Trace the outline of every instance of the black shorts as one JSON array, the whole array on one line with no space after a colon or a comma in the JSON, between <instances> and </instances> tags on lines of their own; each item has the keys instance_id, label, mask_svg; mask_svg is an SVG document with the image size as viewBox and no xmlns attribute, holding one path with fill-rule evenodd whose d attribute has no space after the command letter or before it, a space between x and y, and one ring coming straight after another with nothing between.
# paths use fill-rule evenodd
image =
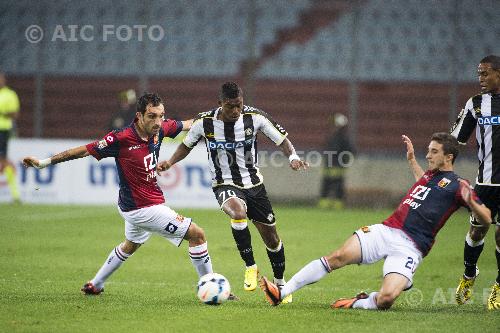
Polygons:
<instances>
[{"instance_id":1,"label":"black shorts","mask_svg":"<svg viewBox=\"0 0 500 333\"><path fill-rule=\"evenodd\" d=\"M10 135L10 131L0 131L0 158L6 158L7 156L7 148L8 142Z\"/></svg>"},{"instance_id":2,"label":"black shorts","mask_svg":"<svg viewBox=\"0 0 500 333\"><path fill-rule=\"evenodd\" d=\"M476 193L479 198L484 204L484 205L490 209L491 213L492 220L492 224L496 224L500 226L500 215L498 214L500 209L500 186L475 185L474 189ZM481 225L471 214L470 223L475 226L479 226Z\"/></svg>"},{"instance_id":3,"label":"black shorts","mask_svg":"<svg viewBox=\"0 0 500 333\"><path fill-rule=\"evenodd\" d=\"M255 187L247 189L242 189L229 185L223 185L212 188L218 201L220 208L229 199L233 197L237 197L245 202L247 209L247 217L255 222L271 225L275 225L275 216L264 185L262 184Z\"/></svg>"}]
</instances>

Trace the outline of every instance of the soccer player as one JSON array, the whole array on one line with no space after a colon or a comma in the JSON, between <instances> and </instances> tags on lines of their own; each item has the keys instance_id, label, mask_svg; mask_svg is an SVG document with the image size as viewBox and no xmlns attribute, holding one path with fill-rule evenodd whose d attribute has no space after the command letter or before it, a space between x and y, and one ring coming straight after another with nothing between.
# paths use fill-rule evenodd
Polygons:
<instances>
[{"instance_id":1,"label":"soccer player","mask_svg":"<svg viewBox=\"0 0 500 333\"><path fill-rule=\"evenodd\" d=\"M20 202L20 195L17 184L15 167L7 157L8 143L13 127L13 122L19 115L20 104L19 99L16 93L6 85L6 79L4 74L0 72L0 173L4 173L14 202Z\"/></svg>"},{"instance_id":2,"label":"soccer player","mask_svg":"<svg viewBox=\"0 0 500 333\"><path fill-rule=\"evenodd\" d=\"M189 253L192 263L200 277L212 271L212 264L208 251L204 231L188 218L181 216L165 205L163 194L157 183L156 166L163 137L175 137L183 130L189 130L192 120L185 121L165 120L164 104L160 96L154 93L146 93L138 100L136 116L132 124L119 130L108 133L102 140L93 142L86 145L70 149L46 159L40 160L34 157L27 157L22 161L26 167L43 168L47 166L91 155L98 160L114 156L120 181L118 209L125 222L125 240L113 249L94 278L84 285L81 289L83 293L97 295L104 291L104 283L154 232L179 247L184 238L189 241Z\"/></svg>"},{"instance_id":3,"label":"soccer player","mask_svg":"<svg viewBox=\"0 0 500 333\"><path fill-rule=\"evenodd\" d=\"M416 160L412 143L407 136L401 136L407 147L407 157L410 168L417 181L409 190L393 214L380 224L363 227L355 232L340 248L321 258L310 262L297 273L280 289L263 276L260 281L260 285L264 292L269 303L276 306L289 294L305 286L316 282L331 272L350 264L371 264L385 259L383 270L383 281L380 290L371 294L361 293L351 298L343 298L333 302L331 308L389 309L401 292L412 287L414 274L421 261L429 252L434 242L436 234L440 230L452 213L462 206L468 207L475 216L478 222L488 226L491 222L490 210L481 203L468 183L453 172L453 164L458 152L458 141L448 133L434 133L431 138L426 157L429 167L425 173Z\"/></svg>"},{"instance_id":4,"label":"soccer player","mask_svg":"<svg viewBox=\"0 0 500 333\"><path fill-rule=\"evenodd\" d=\"M481 60L477 69L481 90L481 94L471 97L466 104L452 128L451 134L458 139L459 143L465 145L475 128L478 151L479 168L474 189L480 199L491 211L494 225L497 216L495 229L496 249L495 253L496 257L498 273L487 302L489 310L500 309L500 218L498 214L500 207L500 158L499 154L500 148L500 56L489 55ZM484 246L484 239L490 226L481 225L472 214L470 220L470 229L465 238L464 251L464 260L465 270L456 290L456 302L464 305L472 296L472 288L479 273L477 262Z\"/></svg>"},{"instance_id":5,"label":"soccer player","mask_svg":"<svg viewBox=\"0 0 500 333\"><path fill-rule=\"evenodd\" d=\"M265 244L277 285L284 285L285 257L284 246L276 230L275 214L269 201L257 161L257 144L256 137L259 131L279 146L287 157L293 170L307 169L308 164L298 157L291 142L287 138L287 132L266 113L258 109L243 104L243 92L235 82L227 82L222 85L217 108L199 114L185 138L168 161L159 162L158 171L168 170L171 166L185 158L202 137L205 140L209 164L212 176L214 194L222 210L230 217L232 233L241 257L245 263L246 267L244 282L244 289L248 291L256 290L258 269L254 259L250 233L247 222L249 218L258 230ZM291 302L291 297L284 301Z\"/></svg>"}]
</instances>

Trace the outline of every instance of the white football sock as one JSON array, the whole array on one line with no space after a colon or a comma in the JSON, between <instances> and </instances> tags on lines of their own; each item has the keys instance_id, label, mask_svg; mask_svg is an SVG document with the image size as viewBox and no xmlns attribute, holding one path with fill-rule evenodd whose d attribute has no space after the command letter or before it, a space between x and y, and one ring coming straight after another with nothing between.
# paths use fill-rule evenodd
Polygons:
<instances>
[{"instance_id":1,"label":"white football sock","mask_svg":"<svg viewBox=\"0 0 500 333\"><path fill-rule=\"evenodd\" d=\"M328 268L325 266L324 257L313 261L306 265L289 280L281 289L281 300L290 294L306 285L315 283L321 279L330 272L329 267Z\"/></svg>"},{"instance_id":2,"label":"white football sock","mask_svg":"<svg viewBox=\"0 0 500 333\"><path fill-rule=\"evenodd\" d=\"M192 263L196 270L199 276L200 277L206 274L213 272L211 259L208 251L207 242L193 247L189 247L189 255L191 259Z\"/></svg>"},{"instance_id":3,"label":"white football sock","mask_svg":"<svg viewBox=\"0 0 500 333\"><path fill-rule=\"evenodd\" d=\"M354 302L352 308L367 309L378 309L376 302L376 297L378 293L379 292L373 292L371 293L370 293L369 297L365 299L360 299Z\"/></svg>"},{"instance_id":4,"label":"white football sock","mask_svg":"<svg viewBox=\"0 0 500 333\"><path fill-rule=\"evenodd\" d=\"M95 276L91 281L96 288L100 289L104 287L105 282L113 272L117 270L125 261L125 260L131 256L120 249L120 244L114 248L111 252L103 265L99 270Z\"/></svg>"}]
</instances>

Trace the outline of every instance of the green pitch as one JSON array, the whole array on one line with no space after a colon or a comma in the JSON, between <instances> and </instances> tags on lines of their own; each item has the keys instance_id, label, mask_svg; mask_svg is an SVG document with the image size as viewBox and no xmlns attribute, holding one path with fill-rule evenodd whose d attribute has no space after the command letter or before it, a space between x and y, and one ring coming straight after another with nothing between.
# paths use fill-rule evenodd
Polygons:
<instances>
[{"instance_id":1,"label":"green pitch","mask_svg":"<svg viewBox=\"0 0 500 333\"><path fill-rule=\"evenodd\" d=\"M459 307L454 304L453 293L462 271L462 257L464 237L468 226L465 210L451 219L441 232L433 250L416 272L414 291L404 293L389 312L371 311L331 310L328 305L334 299L353 295L361 290L376 291L381 283L381 263L370 266L351 266L332 273L321 281L294 293L294 303L273 308L267 304L261 291L245 292L242 285L244 267L233 242L227 217L218 211L200 210L179 210L183 215L191 217L205 229L215 271L226 276L241 301L226 303L218 307L201 304L195 294L197 276L190 262L185 242L179 249L155 235L110 278L103 295L90 297L81 295L79 288L94 275L114 246L123 241L123 224L115 207L0 205L0 332L283 332L323 332L344 330L348 332L407 331L498 332L500 313L487 312L483 297L487 297L496 273L493 232L489 231L485 249L479 263L481 274L476 283L474 303ZM287 261L286 277L288 278L304 265L338 247L358 227L380 222L390 211L349 210L341 212L320 211L315 209L276 207L278 230L285 244ZM273 276L260 235L251 226L257 263L262 274Z\"/></svg>"}]
</instances>

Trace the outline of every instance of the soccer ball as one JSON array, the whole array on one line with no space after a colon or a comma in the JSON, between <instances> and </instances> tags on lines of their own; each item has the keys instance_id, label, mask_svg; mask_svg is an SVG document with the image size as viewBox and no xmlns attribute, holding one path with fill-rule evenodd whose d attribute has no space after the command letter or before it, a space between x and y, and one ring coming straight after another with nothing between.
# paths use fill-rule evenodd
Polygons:
<instances>
[{"instance_id":1,"label":"soccer ball","mask_svg":"<svg viewBox=\"0 0 500 333\"><path fill-rule=\"evenodd\" d=\"M217 305L222 303L226 301L230 294L230 286L229 282L223 275L216 273L210 273L201 277L198 282L197 291L197 296L203 303L211 305Z\"/></svg>"}]
</instances>

